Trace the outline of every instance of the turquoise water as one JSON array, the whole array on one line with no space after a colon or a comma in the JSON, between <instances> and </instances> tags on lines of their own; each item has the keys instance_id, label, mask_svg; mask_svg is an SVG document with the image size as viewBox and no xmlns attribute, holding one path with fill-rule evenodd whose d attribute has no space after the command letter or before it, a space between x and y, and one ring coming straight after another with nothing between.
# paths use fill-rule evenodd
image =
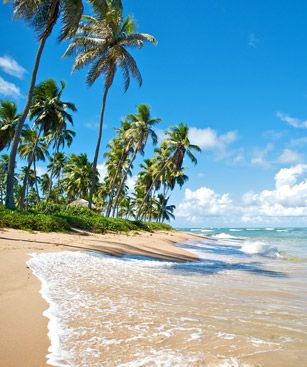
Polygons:
<instances>
[{"instance_id":1,"label":"turquoise water","mask_svg":"<svg viewBox=\"0 0 307 367\"><path fill-rule=\"evenodd\" d=\"M195 227L191 228L182 228L181 230L204 235L217 239L230 240L249 240L251 248L253 242L261 242L264 247L258 246L259 251L265 251L266 248L275 248L281 256L288 257L296 257L304 259L307 259L307 228L250 228L218 228L204 227L200 228ZM255 255L257 249L255 247Z\"/></svg>"}]
</instances>

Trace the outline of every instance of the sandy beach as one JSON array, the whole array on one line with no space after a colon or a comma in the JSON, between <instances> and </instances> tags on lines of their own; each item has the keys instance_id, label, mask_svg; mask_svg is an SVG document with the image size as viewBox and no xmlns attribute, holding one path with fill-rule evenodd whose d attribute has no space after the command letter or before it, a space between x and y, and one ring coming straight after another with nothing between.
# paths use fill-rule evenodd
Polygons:
<instances>
[{"instance_id":1,"label":"sandy beach","mask_svg":"<svg viewBox=\"0 0 307 367\"><path fill-rule=\"evenodd\" d=\"M49 339L47 335L47 329L48 319L41 314L48 306L39 293L41 286L40 282L26 265L31 253L54 252L61 251L92 250L111 255L120 256L126 254L146 256L173 261L190 261L197 260L196 256L183 249L177 247L174 245L195 236L181 232L135 233L125 234L108 234L104 235L92 234L33 233L17 230L8 229L0 231L0 295L1 299L0 306L0 322L1 326L0 341L0 367L37 367L46 366L46 356L49 344Z\"/></svg>"}]
</instances>

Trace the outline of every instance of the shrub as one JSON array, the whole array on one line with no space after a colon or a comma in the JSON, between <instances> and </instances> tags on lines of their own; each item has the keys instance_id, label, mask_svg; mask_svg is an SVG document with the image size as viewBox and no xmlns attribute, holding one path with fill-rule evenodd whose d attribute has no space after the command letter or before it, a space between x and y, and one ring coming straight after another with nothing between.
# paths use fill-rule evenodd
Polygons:
<instances>
[{"instance_id":1,"label":"shrub","mask_svg":"<svg viewBox=\"0 0 307 367\"><path fill-rule=\"evenodd\" d=\"M40 203L27 212L15 211L0 208L0 227L8 227L12 228L47 232L56 231L58 232L70 230L74 228L97 233L116 232L124 232L141 230L151 232L158 230L172 230L171 226L162 223L134 221L123 219L111 218L107 218L92 210L79 206L71 206L49 203Z\"/></svg>"},{"instance_id":2,"label":"shrub","mask_svg":"<svg viewBox=\"0 0 307 367\"><path fill-rule=\"evenodd\" d=\"M68 222L63 218L53 215L47 215L39 213L25 212L21 212L17 210L10 210L0 208L0 227L4 228L5 227L18 229L38 231L49 232L65 232L70 230L70 226Z\"/></svg>"}]
</instances>

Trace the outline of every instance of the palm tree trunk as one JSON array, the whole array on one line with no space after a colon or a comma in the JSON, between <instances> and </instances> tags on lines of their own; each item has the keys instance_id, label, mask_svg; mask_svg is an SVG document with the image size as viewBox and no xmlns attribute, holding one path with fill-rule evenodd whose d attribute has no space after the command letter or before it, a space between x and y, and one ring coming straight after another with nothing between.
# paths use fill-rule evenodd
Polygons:
<instances>
[{"instance_id":1,"label":"palm tree trunk","mask_svg":"<svg viewBox=\"0 0 307 367\"><path fill-rule=\"evenodd\" d=\"M116 196L114 205L113 210L113 216L115 215L115 211L118 204L121 193L124 185L127 178L128 173L130 170L134 161L139 150L138 147L134 150L134 151L133 155L129 164L122 179Z\"/></svg>"},{"instance_id":2,"label":"palm tree trunk","mask_svg":"<svg viewBox=\"0 0 307 367\"><path fill-rule=\"evenodd\" d=\"M33 160L34 174L35 180L35 184L37 195L38 202L40 202L40 197L39 193L38 184L36 170L36 161L35 156Z\"/></svg>"},{"instance_id":3,"label":"palm tree trunk","mask_svg":"<svg viewBox=\"0 0 307 367\"><path fill-rule=\"evenodd\" d=\"M52 181L54 173L54 160L53 162L50 175L50 182L49 186L48 193L46 201L48 204L48 202L50 198L52 187L53 182ZM53 156L55 159L55 156L59 149L59 140L58 140L55 145L54 151L54 155Z\"/></svg>"},{"instance_id":4,"label":"palm tree trunk","mask_svg":"<svg viewBox=\"0 0 307 367\"><path fill-rule=\"evenodd\" d=\"M29 111L32 100L38 70L40 63L42 53L47 39L49 35L48 33L46 36L41 39L38 50L36 56L30 84L25 107L18 121L15 132L11 147L10 158L9 157L8 170L7 182L6 193L6 207L12 209L15 207L14 198L14 185L15 165L18 146L20 139L21 132Z\"/></svg>"},{"instance_id":5,"label":"palm tree trunk","mask_svg":"<svg viewBox=\"0 0 307 367\"><path fill-rule=\"evenodd\" d=\"M117 178L124 162L127 156L127 152L123 153L120 161L117 167L115 175L112 181L110 194L109 201L106 212L106 216L109 217L111 212L114 195Z\"/></svg>"},{"instance_id":6,"label":"palm tree trunk","mask_svg":"<svg viewBox=\"0 0 307 367\"><path fill-rule=\"evenodd\" d=\"M36 82L37 74L39 67L43 50L44 50L45 44L52 31L57 20L59 15L59 7L60 5L59 0L55 0L51 5L47 16L48 18L46 27L41 37L35 60L33 69L25 107L18 121L12 143L9 161L8 166L8 173L6 191L6 208L14 209L15 205L14 200L14 184L15 168L17 151L21 133L23 126L28 114L32 100L34 89Z\"/></svg>"},{"instance_id":7,"label":"palm tree trunk","mask_svg":"<svg viewBox=\"0 0 307 367\"><path fill-rule=\"evenodd\" d=\"M60 169L59 173L57 185L58 191L56 199L57 204L58 202L58 201L60 193L61 176L61 174L62 174Z\"/></svg>"},{"instance_id":8,"label":"palm tree trunk","mask_svg":"<svg viewBox=\"0 0 307 367\"><path fill-rule=\"evenodd\" d=\"M141 211L146 201L148 196L154 187L159 177L163 172L169 162L172 158L173 157L168 157L168 158L165 162L161 169L157 174L153 180L151 185L149 189L147 191L144 197L137 213L137 216L136 218L138 221L141 213Z\"/></svg>"},{"instance_id":9,"label":"palm tree trunk","mask_svg":"<svg viewBox=\"0 0 307 367\"><path fill-rule=\"evenodd\" d=\"M31 167L33 162L35 158L35 153L38 142L40 138L41 133L43 128L43 125L41 125L40 129L38 134L29 159L27 169L25 173L25 178L24 176L22 191L20 201L20 209L23 210L24 208L24 201L27 187L28 183L29 176Z\"/></svg>"},{"instance_id":10,"label":"palm tree trunk","mask_svg":"<svg viewBox=\"0 0 307 367\"><path fill-rule=\"evenodd\" d=\"M102 108L100 118L99 127L99 131L97 143L95 153L93 164L92 181L91 187L89 195L89 207L91 210L92 206L93 194L94 194L96 183L96 179L97 165L99 153L101 142L104 117L108 92L110 87L110 85L105 87L104 96L103 94Z\"/></svg>"}]
</instances>

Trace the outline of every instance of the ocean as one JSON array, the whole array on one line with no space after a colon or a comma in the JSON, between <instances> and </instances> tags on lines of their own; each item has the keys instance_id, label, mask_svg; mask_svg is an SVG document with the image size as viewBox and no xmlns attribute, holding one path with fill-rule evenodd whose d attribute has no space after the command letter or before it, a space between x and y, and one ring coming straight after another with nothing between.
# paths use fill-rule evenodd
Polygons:
<instances>
[{"instance_id":1,"label":"ocean","mask_svg":"<svg viewBox=\"0 0 307 367\"><path fill-rule=\"evenodd\" d=\"M178 245L200 256L200 261L192 263L174 263L133 256L117 258L86 251L33 254L28 264L34 273L42 282L42 295L50 305L45 314L49 319L49 335L51 342L47 362L54 366L87 367L117 366L124 367L200 366L213 367L307 367L307 229L299 228L186 228L182 230L202 234L207 238L196 238Z\"/></svg>"}]
</instances>

